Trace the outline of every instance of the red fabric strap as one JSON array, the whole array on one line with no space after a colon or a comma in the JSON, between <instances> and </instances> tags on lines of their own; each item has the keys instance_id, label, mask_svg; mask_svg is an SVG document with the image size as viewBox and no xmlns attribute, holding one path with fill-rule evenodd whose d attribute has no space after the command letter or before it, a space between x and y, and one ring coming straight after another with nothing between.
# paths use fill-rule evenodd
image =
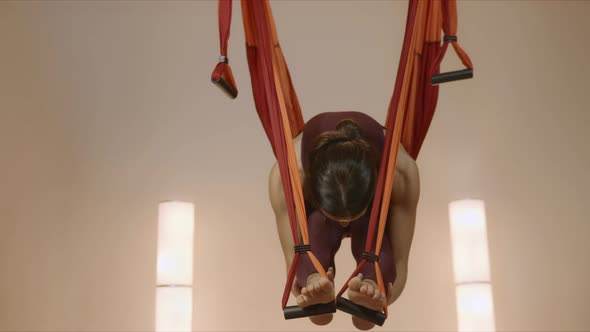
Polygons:
<instances>
[{"instance_id":1,"label":"red fabric strap","mask_svg":"<svg viewBox=\"0 0 590 332\"><path fill-rule=\"evenodd\" d=\"M365 251L369 252L373 252L376 229L380 212L385 183L386 166L390 156L390 151L393 139L393 130L397 113L397 106L400 100L402 84L404 82L406 66L413 32L418 0L409 0L408 11L405 35L393 94L390 103L388 115L386 121L386 137L380 164L378 176L368 229ZM360 262L355 270L342 287L337 296L341 297L348 287L348 283L359 273L367 262L367 260L363 258Z\"/></svg>"},{"instance_id":2,"label":"red fabric strap","mask_svg":"<svg viewBox=\"0 0 590 332\"><path fill-rule=\"evenodd\" d=\"M286 154L283 128L277 96L274 79L272 61L272 55L270 49L270 37L267 15L265 11L265 5L263 0L252 0L248 2L251 6L256 31L257 47L257 69L265 97L266 106L270 119L270 123L272 138L271 142L276 155L279 168L290 221L292 234L295 245L299 245L299 235L297 231L297 223L295 213L295 205L291 180L289 173ZM287 280L283 294L282 301L282 308L286 307L296 271L296 267L299 260L299 253L296 253Z\"/></svg>"},{"instance_id":3,"label":"red fabric strap","mask_svg":"<svg viewBox=\"0 0 590 332\"><path fill-rule=\"evenodd\" d=\"M220 44L220 55L227 56L228 48L228 43L230 32L232 13L232 0L219 0L218 5L219 32Z\"/></svg>"},{"instance_id":4,"label":"red fabric strap","mask_svg":"<svg viewBox=\"0 0 590 332\"><path fill-rule=\"evenodd\" d=\"M232 12L232 0L218 0L218 7L219 30L220 48L220 57L218 62L211 75L211 80L234 99L237 95L238 91L236 85L231 69L228 62L228 43L230 32Z\"/></svg>"},{"instance_id":5,"label":"red fabric strap","mask_svg":"<svg viewBox=\"0 0 590 332\"><path fill-rule=\"evenodd\" d=\"M445 35L457 37L458 25L457 4L456 0L442 0L443 32L444 30ZM449 44L452 44L455 51L466 68L473 69L473 65L469 57L459 45L458 41L453 41L445 40L436 57L429 71L430 77L436 73L440 67L440 65L448 48Z\"/></svg>"}]
</instances>

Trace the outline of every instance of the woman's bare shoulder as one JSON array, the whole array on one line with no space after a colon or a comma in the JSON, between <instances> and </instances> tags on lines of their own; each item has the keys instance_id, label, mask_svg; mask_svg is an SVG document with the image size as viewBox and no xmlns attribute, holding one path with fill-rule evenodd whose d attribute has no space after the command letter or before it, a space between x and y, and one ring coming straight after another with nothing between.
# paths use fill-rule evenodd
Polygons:
<instances>
[{"instance_id":1,"label":"woman's bare shoulder","mask_svg":"<svg viewBox=\"0 0 590 332\"><path fill-rule=\"evenodd\" d=\"M277 213L286 209L286 205L283 192L278 162L276 162L272 167L269 175L268 190L269 197L273 210Z\"/></svg>"},{"instance_id":2,"label":"woman's bare shoulder","mask_svg":"<svg viewBox=\"0 0 590 332\"><path fill-rule=\"evenodd\" d=\"M405 175L409 175L410 176L417 172L418 170L417 164L415 160L411 157L402 144L400 144L397 163L399 171Z\"/></svg>"},{"instance_id":3,"label":"woman's bare shoulder","mask_svg":"<svg viewBox=\"0 0 590 332\"><path fill-rule=\"evenodd\" d=\"M274 208L286 208L279 166L276 160L271 169L269 176L269 194L271 202ZM303 181L304 175L302 169L300 151L301 153L301 140L302 134L300 134L293 139L293 144L298 164L301 181Z\"/></svg>"},{"instance_id":4,"label":"woman's bare shoulder","mask_svg":"<svg viewBox=\"0 0 590 332\"><path fill-rule=\"evenodd\" d=\"M409 154L406 150L404 146L400 142L398 153L396 165L396 172L406 175L407 174L412 174L417 172L417 166L416 162ZM383 128L384 135L387 135L387 130Z\"/></svg>"},{"instance_id":5,"label":"woman's bare shoulder","mask_svg":"<svg viewBox=\"0 0 590 332\"><path fill-rule=\"evenodd\" d=\"M396 166L396 174L394 178L393 197L393 203L399 203L403 204L406 203L413 204L412 202L417 201L420 191L419 170L416 161L412 158L401 144L400 144Z\"/></svg>"}]
</instances>

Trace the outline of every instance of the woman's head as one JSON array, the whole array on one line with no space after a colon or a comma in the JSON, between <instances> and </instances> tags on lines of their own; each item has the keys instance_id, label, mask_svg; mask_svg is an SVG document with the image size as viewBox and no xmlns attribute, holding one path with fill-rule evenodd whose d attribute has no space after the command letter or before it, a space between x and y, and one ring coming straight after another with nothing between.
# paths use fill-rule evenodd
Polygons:
<instances>
[{"instance_id":1,"label":"woman's head","mask_svg":"<svg viewBox=\"0 0 590 332\"><path fill-rule=\"evenodd\" d=\"M345 119L338 123L335 131L324 132L317 138L309 157L309 169L306 175L305 186L306 195L316 209L320 209L325 214L332 219L337 219L349 221L361 216L367 208L373 197L379 161L377 151L366 141L361 136L361 129L353 120Z\"/></svg>"}]
</instances>

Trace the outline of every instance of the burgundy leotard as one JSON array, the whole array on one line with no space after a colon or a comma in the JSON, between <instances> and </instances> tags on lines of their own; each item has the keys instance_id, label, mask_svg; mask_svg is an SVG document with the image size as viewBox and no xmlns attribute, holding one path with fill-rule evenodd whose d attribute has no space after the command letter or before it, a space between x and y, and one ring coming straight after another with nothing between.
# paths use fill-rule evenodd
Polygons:
<instances>
[{"instance_id":1,"label":"burgundy leotard","mask_svg":"<svg viewBox=\"0 0 590 332\"><path fill-rule=\"evenodd\" d=\"M367 236L370 211L358 219L350 223L347 227L343 227L337 222L327 219L320 211L312 209L311 205L306 202L310 243L314 253L324 268L334 267L334 257L339 248L343 237L350 235L352 252L357 263L361 260ZM381 154L384 144L384 127L368 115L357 112L331 112L316 115L306 123L302 134L301 153L302 165L306 174L309 167L309 154L313 147L314 141L318 135L326 131L336 130L337 123L344 119L350 119L356 122L361 130L361 136ZM384 280L386 283L395 281L395 270L392 249L387 232L383 241L380 263ZM316 271L307 255L303 255L297 273L297 282L300 287L305 286L308 276ZM373 264L366 264L362 272L365 278L376 280L375 272Z\"/></svg>"}]
</instances>

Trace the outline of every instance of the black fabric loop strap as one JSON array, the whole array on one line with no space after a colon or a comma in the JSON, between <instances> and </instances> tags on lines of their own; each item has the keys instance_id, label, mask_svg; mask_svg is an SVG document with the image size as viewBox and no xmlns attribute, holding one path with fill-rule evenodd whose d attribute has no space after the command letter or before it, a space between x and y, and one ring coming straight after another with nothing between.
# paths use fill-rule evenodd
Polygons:
<instances>
[{"instance_id":1,"label":"black fabric loop strap","mask_svg":"<svg viewBox=\"0 0 590 332\"><path fill-rule=\"evenodd\" d=\"M303 254L307 252L307 251L311 251L311 245L297 245L299 246L294 246L294 251L297 253L303 253Z\"/></svg>"},{"instance_id":2,"label":"black fabric loop strap","mask_svg":"<svg viewBox=\"0 0 590 332\"><path fill-rule=\"evenodd\" d=\"M379 256L369 252L364 251L362 255L364 259L365 259L369 262L378 262L380 258Z\"/></svg>"},{"instance_id":3,"label":"black fabric loop strap","mask_svg":"<svg viewBox=\"0 0 590 332\"><path fill-rule=\"evenodd\" d=\"M446 41L457 42L458 40L457 36L455 36L445 35L443 39L443 41Z\"/></svg>"}]
</instances>

